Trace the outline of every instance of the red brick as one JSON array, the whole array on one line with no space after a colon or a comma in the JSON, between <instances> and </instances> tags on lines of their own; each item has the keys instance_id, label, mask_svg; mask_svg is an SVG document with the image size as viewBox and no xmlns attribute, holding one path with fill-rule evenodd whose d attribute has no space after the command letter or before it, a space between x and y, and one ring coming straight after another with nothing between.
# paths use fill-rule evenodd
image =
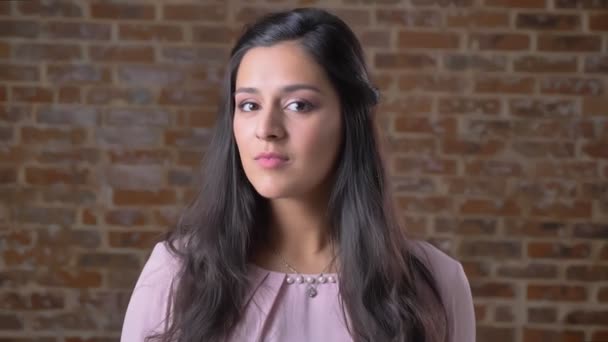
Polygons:
<instances>
[{"instance_id":1,"label":"red brick","mask_svg":"<svg viewBox=\"0 0 608 342\"><path fill-rule=\"evenodd\" d=\"M40 71L39 67L35 66L12 64L0 64L0 80L5 81L38 81L40 78Z\"/></svg>"},{"instance_id":2,"label":"red brick","mask_svg":"<svg viewBox=\"0 0 608 342\"><path fill-rule=\"evenodd\" d=\"M36 310L63 309L65 305L65 299L63 294L50 292L30 292L26 294L15 292L5 292L0 295L0 308L7 310Z\"/></svg>"},{"instance_id":3,"label":"red brick","mask_svg":"<svg viewBox=\"0 0 608 342\"><path fill-rule=\"evenodd\" d=\"M121 253L99 252L86 252L79 255L76 262L78 267L103 269L110 268L115 268L127 270L130 268L132 269L136 269L140 267L140 262L136 255L132 253Z\"/></svg>"},{"instance_id":4,"label":"red brick","mask_svg":"<svg viewBox=\"0 0 608 342\"><path fill-rule=\"evenodd\" d=\"M495 309L494 318L496 322L513 322L515 319L515 313L514 313L512 308L508 306L500 305L502 306L497 306Z\"/></svg>"},{"instance_id":5,"label":"red brick","mask_svg":"<svg viewBox=\"0 0 608 342\"><path fill-rule=\"evenodd\" d=\"M478 325L476 331L476 336L479 341L507 342L511 342L515 340L515 329L511 327L492 327L488 326Z\"/></svg>"},{"instance_id":6,"label":"red brick","mask_svg":"<svg viewBox=\"0 0 608 342\"><path fill-rule=\"evenodd\" d=\"M115 190L113 194L113 203L117 205L138 205L142 206L151 205L170 205L176 203L176 195L175 191L169 190L150 191L140 190Z\"/></svg>"},{"instance_id":7,"label":"red brick","mask_svg":"<svg viewBox=\"0 0 608 342\"><path fill-rule=\"evenodd\" d=\"M97 223L97 218L93 210L89 209L84 209L82 212L81 217L81 221L83 224L90 225L96 225Z\"/></svg>"},{"instance_id":8,"label":"red brick","mask_svg":"<svg viewBox=\"0 0 608 342\"><path fill-rule=\"evenodd\" d=\"M89 41L90 40L109 40L111 37L111 25L109 24L92 23L82 22L49 22L45 27L44 34L52 39L80 39Z\"/></svg>"},{"instance_id":9,"label":"red brick","mask_svg":"<svg viewBox=\"0 0 608 342\"><path fill-rule=\"evenodd\" d=\"M76 269L58 269L56 270L44 272L37 277L37 280L42 286L57 287L76 288L83 289L100 287L102 282L102 277L99 271Z\"/></svg>"},{"instance_id":10,"label":"red brick","mask_svg":"<svg viewBox=\"0 0 608 342\"><path fill-rule=\"evenodd\" d=\"M207 4L203 5L187 4L166 4L163 8L163 18L170 20L201 21L219 21L223 22L227 17L227 3L219 4Z\"/></svg>"},{"instance_id":11,"label":"red brick","mask_svg":"<svg viewBox=\"0 0 608 342\"><path fill-rule=\"evenodd\" d=\"M591 282L605 281L608 280L608 266L600 265L572 265L567 267L566 272L566 279L571 280Z\"/></svg>"},{"instance_id":12,"label":"red brick","mask_svg":"<svg viewBox=\"0 0 608 342\"><path fill-rule=\"evenodd\" d=\"M21 138L24 143L29 144L65 143L70 145L81 144L86 140L86 131L81 128L66 129L54 128L41 128L29 126L21 127Z\"/></svg>"},{"instance_id":13,"label":"red brick","mask_svg":"<svg viewBox=\"0 0 608 342\"><path fill-rule=\"evenodd\" d=\"M89 53L92 60L98 62L118 62L141 63L150 63L155 61L155 57L154 48L150 46L135 46L116 45L112 46L89 46Z\"/></svg>"},{"instance_id":14,"label":"red brick","mask_svg":"<svg viewBox=\"0 0 608 342\"><path fill-rule=\"evenodd\" d=\"M574 56L538 56L530 55L526 56L516 57L513 62L514 70L520 72L532 72L536 73L549 72L577 72L577 58Z\"/></svg>"},{"instance_id":15,"label":"red brick","mask_svg":"<svg viewBox=\"0 0 608 342\"><path fill-rule=\"evenodd\" d=\"M161 92L159 101L160 105L164 105L198 106L209 105L210 102L216 101L219 95L219 89L216 87L207 87L200 89L163 89Z\"/></svg>"},{"instance_id":16,"label":"red brick","mask_svg":"<svg viewBox=\"0 0 608 342\"><path fill-rule=\"evenodd\" d=\"M482 321L486 318L487 314L487 306L483 304L480 304L474 303L474 313L477 321Z\"/></svg>"},{"instance_id":17,"label":"red brick","mask_svg":"<svg viewBox=\"0 0 608 342\"><path fill-rule=\"evenodd\" d=\"M583 107L582 114L586 116L604 116L608 117L608 99L604 96L595 96L591 97L586 97L582 99Z\"/></svg>"},{"instance_id":18,"label":"red brick","mask_svg":"<svg viewBox=\"0 0 608 342\"><path fill-rule=\"evenodd\" d=\"M440 97L438 104L438 112L442 114L459 114L470 115L477 114L492 115L499 114L501 109L501 105L499 100L495 98L462 97L451 96L449 97Z\"/></svg>"},{"instance_id":19,"label":"red brick","mask_svg":"<svg viewBox=\"0 0 608 342\"><path fill-rule=\"evenodd\" d=\"M82 100L80 88L76 87L62 87L58 89L57 102L63 104L78 104L82 103L81 99Z\"/></svg>"},{"instance_id":20,"label":"red brick","mask_svg":"<svg viewBox=\"0 0 608 342\"><path fill-rule=\"evenodd\" d=\"M468 84L467 79L459 76L448 75L444 76L442 75L416 74L406 74L399 77L399 88L400 90L408 93L416 90L428 92L459 92L468 88Z\"/></svg>"},{"instance_id":21,"label":"red brick","mask_svg":"<svg viewBox=\"0 0 608 342\"><path fill-rule=\"evenodd\" d=\"M541 9L546 7L546 0L485 0L485 4L488 6L496 7L519 8L536 8Z\"/></svg>"},{"instance_id":22,"label":"red brick","mask_svg":"<svg viewBox=\"0 0 608 342\"><path fill-rule=\"evenodd\" d=\"M146 149L122 149L118 150L112 150L108 151L109 158L112 163L127 164L162 164L173 161L170 151L161 149L160 150Z\"/></svg>"},{"instance_id":23,"label":"red brick","mask_svg":"<svg viewBox=\"0 0 608 342\"><path fill-rule=\"evenodd\" d=\"M428 68L432 69L437 66L437 62L436 58L429 54L403 53L388 53L380 52L375 54L374 65L379 69L417 69Z\"/></svg>"},{"instance_id":24,"label":"red brick","mask_svg":"<svg viewBox=\"0 0 608 342\"><path fill-rule=\"evenodd\" d=\"M597 178L599 173L597 162L593 161L553 162L547 161L545 162L540 162L536 164L535 176L540 177L562 178L567 179L574 179Z\"/></svg>"},{"instance_id":25,"label":"red brick","mask_svg":"<svg viewBox=\"0 0 608 342\"><path fill-rule=\"evenodd\" d=\"M456 173L456 162L453 160L430 158L405 158L401 157L395 159L395 171L399 174L445 174L447 175Z\"/></svg>"},{"instance_id":26,"label":"red brick","mask_svg":"<svg viewBox=\"0 0 608 342\"><path fill-rule=\"evenodd\" d=\"M0 19L0 38L37 38L41 30L39 23L33 21L17 20L10 20Z\"/></svg>"},{"instance_id":27,"label":"red brick","mask_svg":"<svg viewBox=\"0 0 608 342\"><path fill-rule=\"evenodd\" d=\"M0 331L23 330L24 326L21 316L14 313L0 313Z\"/></svg>"},{"instance_id":28,"label":"red brick","mask_svg":"<svg viewBox=\"0 0 608 342\"><path fill-rule=\"evenodd\" d=\"M510 236L545 237L554 237L556 238L567 234L569 227L565 223L561 223L549 220L533 220L529 219L521 220L514 219L514 220L505 220L505 232Z\"/></svg>"},{"instance_id":29,"label":"red brick","mask_svg":"<svg viewBox=\"0 0 608 342\"><path fill-rule=\"evenodd\" d=\"M416 6L429 6L446 7L450 6L459 7L469 7L473 5L473 0L412 0L412 4Z\"/></svg>"},{"instance_id":30,"label":"red brick","mask_svg":"<svg viewBox=\"0 0 608 342\"><path fill-rule=\"evenodd\" d=\"M564 321L566 324L577 325L591 325L608 326L608 311L604 310L590 310L578 309L570 312L566 314Z\"/></svg>"},{"instance_id":31,"label":"red brick","mask_svg":"<svg viewBox=\"0 0 608 342\"><path fill-rule=\"evenodd\" d=\"M391 9L386 9L378 8L375 12L376 21L379 25L389 27L401 26L410 27L437 27L441 25L441 13L434 10L413 10Z\"/></svg>"},{"instance_id":32,"label":"red brick","mask_svg":"<svg viewBox=\"0 0 608 342\"><path fill-rule=\"evenodd\" d=\"M9 43L7 42L0 42L0 58L9 58L9 57L11 54L11 48Z\"/></svg>"},{"instance_id":33,"label":"red brick","mask_svg":"<svg viewBox=\"0 0 608 342\"><path fill-rule=\"evenodd\" d=\"M550 330L538 328L531 328L526 327L523 332L523 342L553 341L558 342L586 342L584 332L580 331L560 331Z\"/></svg>"},{"instance_id":34,"label":"red brick","mask_svg":"<svg viewBox=\"0 0 608 342\"><path fill-rule=\"evenodd\" d=\"M590 143L587 143L583 144L582 149L583 153L589 156L596 158L608 159L608 143L604 142L594 142Z\"/></svg>"},{"instance_id":35,"label":"red brick","mask_svg":"<svg viewBox=\"0 0 608 342\"><path fill-rule=\"evenodd\" d=\"M592 203L589 201L575 200L577 201L556 201L549 203L541 203L533 205L531 209L531 215L541 217L550 217L562 219L580 219L591 218L592 214Z\"/></svg>"},{"instance_id":36,"label":"red brick","mask_svg":"<svg viewBox=\"0 0 608 342\"><path fill-rule=\"evenodd\" d=\"M463 202L459 209L459 213L466 215L473 214L471 215L480 214L503 216L516 216L521 214L521 208L518 203L512 200L497 200L475 199L468 199Z\"/></svg>"},{"instance_id":37,"label":"red brick","mask_svg":"<svg viewBox=\"0 0 608 342\"><path fill-rule=\"evenodd\" d=\"M589 257L591 253L591 249L589 243L582 243L570 244L560 243L538 242L530 242L528 245L528 256L534 258L556 258L579 259Z\"/></svg>"},{"instance_id":38,"label":"red brick","mask_svg":"<svg viewBox=\"0 0 608 342\"><path fill-rule=\"evenodd\" d=\"M522 252L522 244L518 241L502 241L480 240L474 240L469 239L461 241L459 252L463 257L489 257L503 259L517 259L521 258Z\"/></svg>"},{"instance_id":39,"label":"red brick","mask_svg":"<svg viewBox=\"0 0 608 342\"><path fill-rule=\"evenodd\" d=\"M216 115L215 111L205 110L195 110L188 113L188 126L192 127L211 128L216 122Z\"/></svg>"},{"instance_id":40,"label":"red brick","mask_svg":"<svg viewBox=\"0 0 608 342\"><path fill-rule=\"evenodd\" d=\"M421 198L399 196L396 200L398 207L409 213L445 213L450 211L452 207L452 201L448 198L439 196L429 197L419 197Z\"/></svg>"},{"instance_id":41,"label":"red brick","mask_svg":"<svg viewBox=\"0 0 608 342\"><path fill-rule=\"evenodd\" d=\"M149 249L154 246L155 243L159 241L162 234L157 232L109 232L109 244L111 247L122 248L130 248Z\"/></svg>"},{"instance_id":42,"label":"red brick","mask_svg":"<svg viewBox=\"0 0 608 342\"><path fill-rule=\"evenodd\" d=\"M12 89L12 101L19 102L33 103L34 102L49 103L53 101L53 92L51 88L36 87L14 86Z\"/></svg>"},{"instance_id":43,"label":"red brick","mask_svg":"<svg viewBox=\"0 0 608 342\"><path fill-rule=\"evenodd\" d=\"M562 30L566 31L577 30L581 28L581 18L577 15L568 15L566 14L556 15L532 13L519 13L516 18L516 28L521 29L555 30Z\"/></svg>"},{"instance_id":44,"label":"red brick","mask_svg":"<svg viewBox=\"0 0 608 342\"><path fill-rule=\"evenodd\" d=\"M566 52L570 53L577 52L597 52L601 51L601 37L592 35L566 35L544 34L540 34L538 38L537 46L539 51L558 52Z\"/></svg>"},{"instance_id":45,"label":"red brick","mask_svg":"<svg viewBox=\"0 0 608 342\"><path fill-rule=\"evenodd\" d=\"M206 146L210 140L210 136L209 131L203 129L199 130L193 129L188 129L184 130L167 130L165 134L165 142L167 145L185 147L195 147Z\"/></svg>"},{"instance_id":46,"label":"red brick","mask_svg":"<svg viewBox=\"0 0 608 342\"><path fill-rule=\"evenodd\" d=\"M465 13L451 14L447 13L446 21L448 27L467 28L505 28L509 26L509 14L506 12L500 12L483 10L478 10L474 11L469 11Z\"/></svg>"},{"instance_id":47,"label":"red brick","mask_svg":"<svg viewBox=\"0 0 608 342\"><path fill-rule=\"evenodd\" d=\"M183 40L184 35L181 27L176 25L148 24L141 24L121 23L118 28L118 36L120 40L131 40L154 41L166 41L174 42Z\"/></svg>"},{"instance_id":48,"label":"red brick","mask_svg":"<svg viewBox=\"0 0 608 342\"><path fill-rule=\"evenodd\" d=\"M527 321L530 323L556 323L557 319L557 312L556 308L546 307L535 307L531 308L528 308L527 315Z\"/></svg>"},{"instance_id":49,"label":"red brick","mask_svg":"<svg viewBox=\"0 0 608 342\"><path fill-rule=\"evenodd\" d=\"M556 8L568 8L591 9L608 9L608 3L603 0L598 1L594 0L555 0L555 4Z\"/></svg>"},{"instance_id":50,"label":"red brick","mask_svg":"<svg viewBox=\"0 0 608 342\"><path fill-rule=\"evenodd\" d=\"M592 336L592 340L595 341L608 341L608 330L601 330L599 331L595 331Z\"/></svg>"},{"instance_id":51,"label":"red brick","mask_svg":"<svg viewBox=\"0 0 608 342\"><path fill-rule=\"evenodd\" d=\"M504 149L505 145L504 142L496 140L482 141L447 139L443 139L442 142L442 151L448 155L464 155L487 156L494 156L501 153Z\"/></svg>"},{"instance_id":52,"label":"red brick","mask_svg":"<svg viewBox=\"0 0 608 342\"><path fill-rule=\"evenodd\" d=\"M496 220L488 219L476 219L474 218L458 220L458 221L439 218L434 221L435 233L447 233L452 232L460 235L479 236L487 235L488 236L495 234L497 226Z\"/></svg>"},{"instance_id":53,"label":"red brick","mask_svg":"<svg viewBox=\"0 0 608 342\"><path fill-rule=\"evenodd\" d=\"M9 2L0 2L0 15L5 15L7 16L11 14L11 10L12 4Z\"/></svg>"},{"instance_id":54,"label":"red brick","mask_svg":"<svg viewBox=\"0 0 608 342\"><path fill-rule=\"evenodd\" d=\"M466 274L469 279L487 277L490 273L490 268L489 263L485 262L475 261L462 261L461 263Z\"/></svg>"},{"instance_id":55,"label":"red brick","mask_svg":"<svg viewBox=\"0 0 608 342\"><path fill-rule=\"evenodd\" d=\"M489 72L502 71L507 71L507 59L503 56L487 56L471 54L453 54L445 54L443 60L446 68L451 71L485 71Z\"/></svg>"},{"instance_id":56,"label":"red brick","mask_svg":"<svg viewBox=\"0 0 608 342\"><path fill-rule=\"evenodd\" d=\"M577 103L573 100L555 99L515 98L508 101L510 114L516 116L530 118L571 118L578 115L579 110Z\"/></svg>"},{"instance_id":57,"label":"red brick","mask_svg":"<svg viewBox=\"0 0 608 342\"><path fill-rule=\"evenodd\" d=\"M496 179L489 180L481 179L455 178L451 178L444 182L448 187L448 191L450 194L480 196L487 196L492 197L505 195L506 183L504 180Z\"/></svg>"},{"instance_id":58,"label":"red brick","mask_svg":"<svg viewBox=\"0 0 608 342\"><path fill-rule=\"evenodd\" d=\"M88 170L65 170L54 168L49 168L29 167L25 169L25 179L29 184L40 185L47 185L63 183L64 184L71 184L75 185L80 184L86 184L89 174Z\"/></svg>"},{"instance_id":59,"label":"red brick","mask_svg":"<svg viewBox=\"0 0 608 342\"><path fill-rule=\"evenodd\" d=\"M465 164L465 174L473 176L505 177L514 176L519 176L523 175L523 170L522 165L515 162L511 162L496 160L475 160Z\"/></svg>"},{"instance_id":60,"label":"red brick","mask_svg":"<svg viewBox=\"0 0 608 342\"><path fill-rule=\"evenodd\" d=\"M398 47L403 49L414 48L448 49L457 49L460 43L460 38L458 34L439 32L425 32L421 31L417 32L403 31L398 33Z\"/></svg>"},{"instance_id":61,"label":"red brick","mask_svg":"<svg viewBox=\"0 0 608 342\"><path fill-rule=\"evenodd\" d=\"M403 97L393 100L380 103L379 111L380 109L384 112L390 112L395 113L400 116L403 116L411 114L430 113L432 108L432 101L430 97L416 95L412 95L414 96Z\"/></svg>"},{"instance_id":62,"label":"red brick","mask_svg":"<svg viewBox=\"0 0 608 342\"><path fill-rule=\"evenodd\" d=\"M45 62L62 61L73 61L82 59L82 54L81 47L78 45L53 43L25 43L23 44L14 44L14 58L15 58L21 61Z\"/></svg>"},{"instance_id":63,"label":"red brick","mask_svg":"<svg viewBox=\"0 0 608 342\"><path fill-rule=\"evenodd\" d=\"M391 36L390 32L386 31L374 30L365 30L360 32L358 36L360 41L363 46L368 47L384 48L386 49L391 46Z\"/></svg>"},{"instance_id":64,"label":"red brick","mask_svg":"<svg viewBox=\"0 0 608 342\"><path fill-rule=\"evenodd\" d=\"M112 20L123 19L148 20L155 19L155 9L153 5L135 4L123 4L103 2L97 2L90 5L90 10L92 18L109 19L114 19Z\"/></svg>"},{"instance_id":65,"label":"red brick","mask_svg":"<svg viewBox=\"0 0 608 342\"><path fill-rule=\"evenodd\" d=\"M328 10L336 15L344 21L351 27L366 27L370 25L372 12L366 9L342 8L332 8Z\"/></svg>"},{"instance_id":66,"label":"red brick","mask_svg":"<svg viewBox=\"0 0 608 342\"><path fill-rule=\"evenodd\" d=\"M585 287L581 286L550 285L529 284L527 288L527 299L530 300L564 301L585 301L587 298L587 291Z\"/></svg>"},{"instance_id":67,"label":"red brick","mask_svg":"<svg viewBox=\"0 0 608 342\"><path fill-rule=\"evenodd\" d=\"M205 25L197 26L193 28L193 41L200 43L210 43L225 44L231 42L237 38L237 34L238 32L223 25Z\"/></svg>"},{"instance_id":68,"label":"red brick","mask_svg":"<svg viewBox=\"0 0 608 342\"><path fill-rule=\"evenodd\" d=\"M469 38L469 46L477 47L481 50L513 51L522 50L528 50L530 46L530 39L528 35L511 33L472 33Z\"/></svg>"},{"instance_id":69,"label":"red brick","mask_svg":"<svg viewBox=\"0 0 608 342\"><path fill-rule=\"evenodd\" d=\"M597 96L605 94L603 83L600 79L591 79L569 78L549 78L542 81L541 86L541 92L547 94L581 95L588 96Z\"/></svg>"},{"instance_id":70,"label":"red brick","mask_svg":"<svg viewBox=\"0 0 608 342\"><path fill-rule=\"evenodd\" d=\"M109 83L111 82L111 71L109 68L83 64L79 65L69 64L71 65L63 64L59 64L55 65L47 65L46 72L48 80L54 84L86 84Z\"/></svg>"},{"instance_id":71,"label":"red brick","mask_svg":"<svg viewBox=\"0 0 608 342\"><path fill-rule=\"evenodd\" d=\"M75 1L54 0L52 1L23 1L17 2L19 12L24 15L30 16L53 17L61 17L74 18L83 16L83 3L79 3Z\"/></svg>"},{"instance_id":72,"label":"red brick","mask_svg":"<svg viewBox=\"0 0 608 342\"><path fill-rule=\"evenodd\" d=\"M556 279L558 276L558 272L557 265L551 264L542 264L535 261L530 263L514 265L503 265L498 267L497 272L497 276L519 279Z\"/></svg>"},{"instance_id":73,"label":"red brick","mask_svg":"<svg viewBox=\"0 0 608 342\"><path fill-rule=\"evenodd\" d=\"M514 151L516 155L528 158L575 158L576 148L575 143L547 142L525 141L520 141L512 143L512 151Z\"/></svg>"},{"instance_id":74,"label":"red brick","mask_svg":"<svg viewBox=\"0 0 608 342\"><path fill-rule=\"evenodd\" d=\"M608 31L608 14L604 13L599 13L601 14L591 14L589 18L589 26L591 30L604 31Z\"/></svg>"},{"instance_id":75,"label":"red brick","mask_svg":"<svg viewBox=\"0 0 608 342\"><path fill-rule=\"evenodd\" d=\"M509 93L530 94L534 92L535 84L535 79L527 77L525 78L503 77L486 77L475 80L475 92L482 93Z\"/></svg>"},{"instance_id":76,"label":"red brick","mask_svg":"<svg viewBox=\"0 0 608 342\"><path fill-rule=\"evenodd\" d=\"M471 281L471 289L472 293L475 298L511 298L515 297L515 288L512 283L494 282L485 282Z\"/></svg>"}]
</instances>

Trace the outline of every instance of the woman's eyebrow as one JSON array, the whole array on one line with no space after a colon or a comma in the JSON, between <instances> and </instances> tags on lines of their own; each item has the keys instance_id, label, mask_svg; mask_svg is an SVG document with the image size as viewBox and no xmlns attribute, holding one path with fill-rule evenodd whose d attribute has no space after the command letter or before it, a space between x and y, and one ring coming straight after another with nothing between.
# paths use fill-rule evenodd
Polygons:
<instances>
[{"instance_id":1,"label":"woman's eyebrow","mask_svg":"<svg viewBox=\"0 0 608 342\"><path fill-rule=\"evenodd\" d=\"M306 84L294 84L292 85L288 85L281 88L281 93L288 93L300 90L309 90L314 91L318 93L322 93L318 87L312 85ZM240 87L235 90L234 94L241 93L258 94L259 90L253 87Z\"/></svg>"}]
</instances>

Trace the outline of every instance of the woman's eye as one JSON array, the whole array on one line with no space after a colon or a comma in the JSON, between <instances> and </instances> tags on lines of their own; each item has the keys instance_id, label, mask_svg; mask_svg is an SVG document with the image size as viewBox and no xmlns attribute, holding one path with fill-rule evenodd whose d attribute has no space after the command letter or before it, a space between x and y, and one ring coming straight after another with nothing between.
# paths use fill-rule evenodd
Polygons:
<instances>
[{"instance_id":1,"label":"woman's eye","mask_svg":"<svg viewBox=\"0 0 608 342\"><path fill-rule=\"evenodd\" d=\"M241 110L247 112L252 111L258 109L258 108L257 104L250 102L244 102L246 103L242 103L239 107Z\"/></svg>"},{"instance_id":2,"label":"woman's eye","mask_svg":"<svg viewBox=\"0 0 608 342\"><path fill-rule=\"evenodd\" d=\"M301 112L306 112L312 109L312 105L310 103L303 101L295 101L288 104L287 108L292 111Z\"/></svg>"}]
</instances>

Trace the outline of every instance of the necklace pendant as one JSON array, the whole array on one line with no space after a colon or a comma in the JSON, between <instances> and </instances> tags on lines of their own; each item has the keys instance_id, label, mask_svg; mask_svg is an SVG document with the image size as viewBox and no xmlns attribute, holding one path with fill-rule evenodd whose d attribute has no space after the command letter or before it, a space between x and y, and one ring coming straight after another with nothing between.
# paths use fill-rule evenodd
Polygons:
<instances>
[{"instance_id":1,"label":"necklace pendant","mask_svg":"<svg viewBox=\"0 0 608 342\"><path fill-rule=\"evenodd\" d=\"M313 287L312 286L307 288L306 292L309 297L312 298L316 297L317 293L317 290Z\"/></svg>"}]
</instances>

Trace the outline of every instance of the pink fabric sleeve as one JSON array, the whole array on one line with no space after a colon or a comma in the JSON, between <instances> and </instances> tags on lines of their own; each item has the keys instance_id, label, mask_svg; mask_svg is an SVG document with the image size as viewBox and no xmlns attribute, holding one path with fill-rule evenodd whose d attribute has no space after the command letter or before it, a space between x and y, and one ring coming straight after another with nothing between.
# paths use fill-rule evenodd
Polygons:
<instances>
[{"instance_id":1,"label":"pink fabric sleeve","mask_svg":"<svg viewBox=\"0 0 608 342\"><path fill-rule=\"evenodd\" d=\"M145 337L153 333L163 332L166 327L166 317L168 305L168 301L172 282L175 272L175 265L164 242L161 242L156 244L141 273L138 279L130 299L123 323L121 338L121 342L139 342L144 341Z\"/></svg>"},{"instance_id":2,"label":"pink fabric sleeve","mask_svg":"<svg viewBox=\"0 0 608 342\"><path fill-rule=\"evenodd\" d=\"M449 326L452 334L449 342L475 342L476 338L476 321L471 291L469 283L461 264L458 261L450 281L446 284L449 288L448 300L444 303L448 312Z\"/></svg>"}]
</instances>

